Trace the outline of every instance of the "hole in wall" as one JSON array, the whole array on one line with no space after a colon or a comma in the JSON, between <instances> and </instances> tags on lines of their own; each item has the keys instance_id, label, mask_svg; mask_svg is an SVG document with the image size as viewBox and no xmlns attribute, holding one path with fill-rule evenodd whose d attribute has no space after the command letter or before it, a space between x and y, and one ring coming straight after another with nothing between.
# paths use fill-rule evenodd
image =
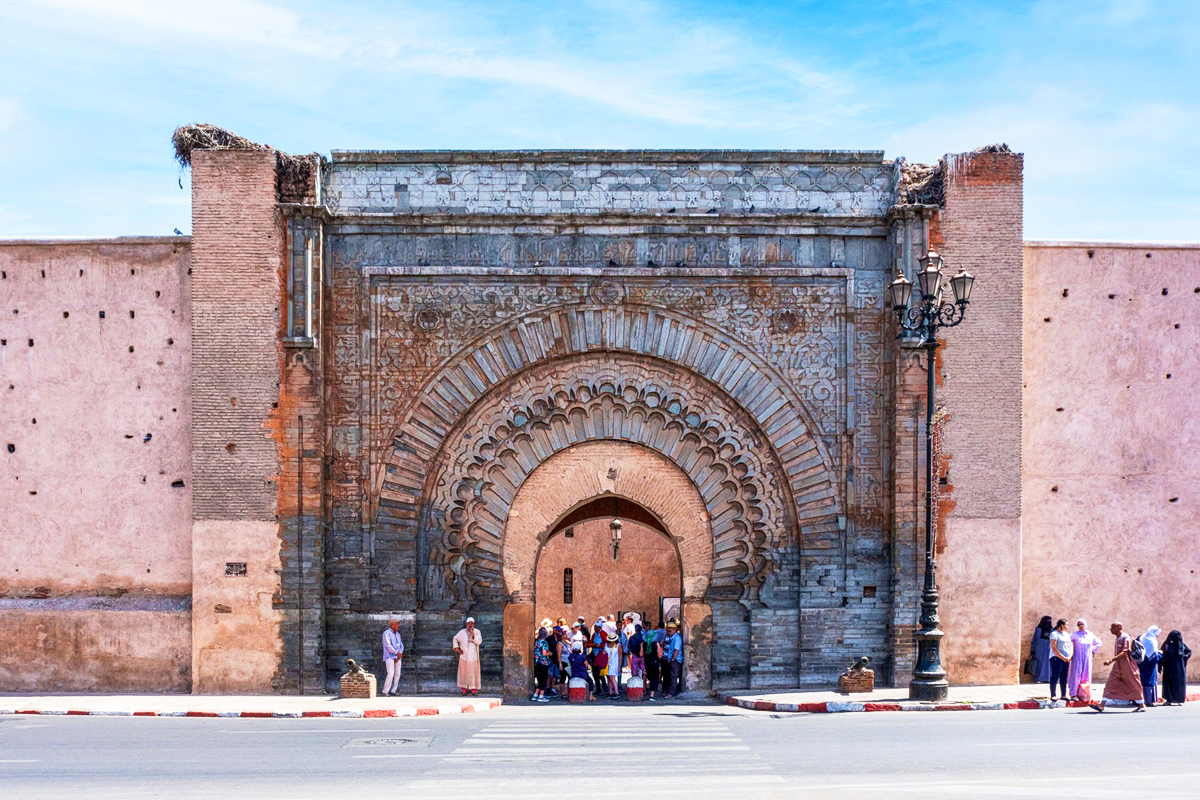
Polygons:
<instances>
[{"instance_id":1,"label":"hole in wall","mask_svg":"<svg viewBox=\"0 0 1200 800\"><path fill-rule=\"evenodd\" d=\"M34 341L32 338L28 339L28 346L32 348L34 345Z\"/></svg>"},{"instance_id":2,"label":"hole in wall","mask_svg":"<svg viewBox=\"0 0 1200 800\"><path fill-rule=\"evenodd\" d=\"M174 342L173 338L168 337L167 342L168 346L173 346Z\"/></svg>"},{"instance_id":3,"label":"hole in wall","mask_svg":"<svg viewBox=\"0 0 1200 800\"><path fill-rule=\"evenodd\" d=\"M67 311L63 311L62 313L64 319L69 318L69 312Z\"/></svg>"},{"instance_id":4,"label":"hole in wall","mask_svg":"<svg viewBox=\"0 0 1200 800\"><path fill-rule=\"evenodd\" d=\"M863 598L872 598L876 597L877 593L877 586L864 586L863 591Z\"/></svg>"},{"instance_id":5,"label":"hole in wall","mask_svg":"<svg viewBox=\"0 0 1200 800\"><path fill-rule=\"evenodd\" d=\"M11 443L7 444L7 449L8 453L15 453L15 444Z\"/></svg>"},{"instance_id":6,"label":"hole in wall","mask_svg":"<svg viewBox=\"0 0 1200 800\"><path fill-rule=\"evenodd\" d=\"M237 398L233 396L230 400L231 406L236 406L237 404Z\"/></svg>"},{"instance_id":7,"label":"hole in wall","mask_svg":"<svg viewBox=\"0 0 1200 800\"><path fill-rule=\"evenodd\" d=\"M1171 380L1172 375L1171 373L1167 373L1165 377L1169 380L1170 378Z\"/></svg>"},{"instance_id":8,"label":"hole in wall","mask_svg":"<svg viewBox=\"0 0 1200 800\"><path fill-rule=\"evenodd\" d=\"M1063 412L1064 410L1064 408L1062 407L1058 407L1054 410L1056 410L1056 412Z\"/></svg>"},{"instance_id":9,"label":"hole in wall","mask_svg":"<svg viewBox=\"0 0 1200 800\"><path fill-rule=\"evenodd\" d=\"M102 311L99 311L99 317L100 319L104 319L106 315L104 310L100 310Z\"/></svg>"},{"instance_id":10,"label":"hole in wall","mask_svg":"<svg viewBox=\"0 0 1200 800\"><path fill-rule=\"evenodd\" d=\"M237 449L236 443L231 442L226 444L225 448L228 453L233 454Z\"/></svg>"},{"instance_id":11,"label":"hole in wall","mask_svg":"<svg viewBox=\"0 0 1200 800\"><path fill-rule=\"evenodd\" d=\"M7 340L5 339L0 339L0 346L7 346Z\"/></svg>"},{"instance_id":12,"label":"hole in wall","mask_svg":"<svg viewBox=\"0 0 1200 800\"><path fill-rule=\"evenodd\" d=\"M1180 325L1177 323L1172 327L1175 329L1179 329Z\"/></svg>"},{"instance_id":13,"label":"hole in wall","mask_svg":"<svg viewBox=\"0 0 1200 800\"><path fill-rule=\"evenodd\" d=\"M1146 253L1145 257L1148 259L1152 257L1152 254L1150 253Z\"/></svg>"},{"instance_id":14,"label":"hole in wall","mask_svg":"<svg viewBox=\"0 0 1200 800\"><path fill-rule=\"evenodd\" d=\"M46 278L46 274L45 270L41 270L40 273L41 278L45 279Z\"/></svg>"},{"instance_id":15,"label":"hole in wall","mask_svg":"<svg viewBox=\"0 0 1200 800\"><path fill-rule=\"evenodd\" d=\"M132 310L129 311L129 316L131 319L135 318L135 312Z\"/></svg>"},{"instance_id":16,"label":"hole in wall","mask_svg":"<svg viewBox=\"0 0 1200 800\"><path fill-rule=\"evenodd\" d=\"M133 353L135 350L134 346L130 345L128 348L128 352Z\"/></svg>"},{"instance_id":17,"label":"hole in wall","mask_svg":"<svg viewBox=\"0 0 1200 800\"><path fill-rule=\"evenodd\" d=\"M1092 259L1094 255L1094 250L1087 250L1087 255L1089 259Z\"/></svg>"},{"instance_id":18,"label":"hole in wall","mask_svg":"<svg viewBox=\"0 0 1200 800\"><path fill-rule=\"evenodd\" d=\"M1048 323L1051 322L1052 317L1046 317L1045 319L1044 317L1044 322Z\"/></svg>"},{"instance_id":19,"label":"hole in wall","mask_svg":"<svg viewBox=\"0 0 1200 800\"><path fill-rule=\"evenodd\" d=\"M158 290L156 290L154 294L155 298L160 298L161 296L161 292Z\"/></svg>"},{"instance_id":20,"label":"hole in wall","mask_svg":"<svg viewBox=\"0 0 1200 800\"><path fill-rule=\"evenodd\" d=\"M1167 296L1168 294L1168 290L1167 288L1163 288L1161 292L1162 296Z\"/></svg>"},{"instance_id":21,"label":"hole in wall","mask_svg":"<svg viewBox=\"0 0 1200 800\"><path fill-rule=\"evenodd\" d=\"M85 270L81 269L78 272L78 274L81 278L84 274L84 271Z\"/></svg>"},{"instance_id":22,"label":"hole in wall","mask_svg":"<svg viewBox=\"0 0 1200 800\"><path fill-rule=\"evenodd\" d=\"M1170 503L1177 503L1179 498L1177 497L1172 497L1167 501Z\"/></svg>"},{"instance_id":23,"label":"hole in wall","mask_svg":"<svg viewBox=\"0 0 1200 800\"><path fill-rule=\"evenodd\" d=\"M179 479L172 481L171 488L185 488L185 484L183 480Z\"/></svg>"},{"instance_id":24,"label":"hole in wall","mask_svg":"<svg viewBox=\"0 0 1200 800\"><path fill-rule=\"evenodd\" d=\"M1116 294L1108 294L1108 299L1115 299Z\"/></svg>"},{"instance_id":25,"label":"hole in wall","mask_svg":"<svg viewBox=\"0 0 1200 800\"><path fill-rule=\"evenodd\" d=\"M1053 493L1057 493L1059 490L1058 486L1052 486L1050 491Z\"/></svg>"},{"instance_id":26,"label":"hole in wall","mask_svg":"<svg viewBox=\"0 0 1200 800\"><path fill-rule=\"evenodd\" d=\"M133 275L135 275L136 274L136 270L132 268L130 270L130 274Z\"/></svg>"},{"instance_id":27,"label":"hole in wall","mask_svg":"<svg viewBox=\"0 0 1200 800\"><path fill-rule=\"evenodd\" d=\"M1062 294L1062 298L1067 298L1069 295L1069 289L1063 289Z\"/></svg>"},{"instance_id":28,"label":"hole in wall","mask_svg":"<svg viewBox=\"0 0 1200 800\"><path fill-rule=\"evenodd\" d=\"M35 490L31 490L28 492L30 496L31 495L35 496L39 493Z\"/></svg>"}]
</instances>

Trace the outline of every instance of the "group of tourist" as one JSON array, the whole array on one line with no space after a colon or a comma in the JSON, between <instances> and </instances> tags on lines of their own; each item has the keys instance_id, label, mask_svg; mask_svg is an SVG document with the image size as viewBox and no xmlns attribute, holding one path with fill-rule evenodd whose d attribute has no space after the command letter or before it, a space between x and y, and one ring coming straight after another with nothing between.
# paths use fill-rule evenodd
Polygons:
<instances>
[{"instance_id":1,"label":"group of tourist","mask_svg":"<svg viewBox=\"0 0 1200 800\"><path fill-rule=\"evenodd\" d=\"M548 702L552 697L569 698L568 685L571 679L581 679L587 685L587 701L595 701L597 696L615 698L621 696L624 671L643 682L644 700L655 702L657 693L665 698L677 696L682 689L683 643L678 622L673 620L655 627L644 626L635 614L626 614L619 627L614 615L600 616L590 628L585 617L580 617L568 628L566 620L560 617L555 625L549 618L543 619L535 638L533 649L535 687L532 699L537 702Z\"/></svg>"},{"instance_id":2,"label":"group of tourist","mask_svg":"<svg viewBox=\"0 0 1200 800\"><path fill-rule=\"evenodd\" d=\"M1103 712L1109 700L1133 701L1136 712L1159 703L1159 675L1162 675L1162 701L1164 705L1183 704L1187 698L1186 669L1191 653L1178 630L1172 630L1159 647L1161 629L1154 625L1136 639L1125 632L1122 623L1111 623L1110 632L1116 638L1113 657L1102 663L1111 668L1101 699L1093 703L1090 688L1093 656L1101 647L1101 640L1088 629L1086 620L1076 620L1076 631L1070 632L1065 618L1052 624L1050 616L1044 616L1033 633L1029 662L1026 670L1036 681L1049 683L1051 701L1060 698L1088 702L1098 711Z\"/></svg>"}]
</instances>

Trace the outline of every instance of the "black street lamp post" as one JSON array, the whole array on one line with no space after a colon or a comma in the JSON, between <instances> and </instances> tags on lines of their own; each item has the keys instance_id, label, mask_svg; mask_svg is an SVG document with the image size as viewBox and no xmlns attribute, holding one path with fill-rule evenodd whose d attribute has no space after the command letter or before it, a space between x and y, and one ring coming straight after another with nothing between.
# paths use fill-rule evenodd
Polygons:
<instances>
[{"instance_id":1,"label":"black street lamp post","mask_svg":"<svg viewBox=\"0 0 1200 800\"><path fill-rule=\"evenodd\" d=\"M942 258L931 248L926 257L920 259L921 270L917 276L920 295L919 303L910 307L914 285L901 274L890 286L891 300L899 321L901 339L919 338L927 353L925 538L926 561L919 630L917 634L918 654L910 685L910 699L922 701L941 701L948 696L948 683L940 657L940 646L944 633L939 629L938 600L933 523L933 441L935 398L935 372L938 329L959 325L963 321L975 278L961 269L950 281L954 302L943 301Z\"/></svg>"}]
</instances>

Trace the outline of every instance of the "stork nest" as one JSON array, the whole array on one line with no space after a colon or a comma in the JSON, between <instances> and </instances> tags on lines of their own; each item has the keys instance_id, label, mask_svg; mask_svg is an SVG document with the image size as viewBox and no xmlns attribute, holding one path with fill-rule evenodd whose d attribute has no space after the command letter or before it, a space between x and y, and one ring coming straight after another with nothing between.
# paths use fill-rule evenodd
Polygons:
<instances>
[{"instance_id":1,"label":"stork nest","mask_svg":"<svg viewBox=\"0 0 1200 800\"><path fill-rule=\"evenodd\" d=\"M190 167L194 150L225 150L270 151L276 154L277 197L280 202L291 203L312 203L315 199L314 172L324 164L324 157L317 153L298 155L289 154L267 145L256 143L218 126L207 124L195 124L178 127L174 132L172 138L176 159L182 167Z\"/></svg>"},{"instance_id":2,"label":"stork nest","mask_svg":"<svg viewBox=\"0 0 1200 800\"><path fill-rule=\"evenodd\" d=\"M946 168L945 159L941 159L933 165L904 162L901 166L901 189L903 193L902 202L917 204L944 206L945 198L945 180ZM981 147L971 151L971 154L1004 154L1013 152L1007 144L1000 143Z\"/></svg>"}]
</instances>

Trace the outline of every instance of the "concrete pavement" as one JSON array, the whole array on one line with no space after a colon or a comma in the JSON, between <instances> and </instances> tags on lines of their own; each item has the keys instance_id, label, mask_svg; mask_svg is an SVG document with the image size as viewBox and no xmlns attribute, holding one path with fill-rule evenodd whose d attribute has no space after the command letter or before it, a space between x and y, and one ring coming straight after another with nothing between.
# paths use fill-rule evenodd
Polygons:
<instances>
[{"instance_id":1,"label":"concrete pavement","mask_svg":"<svg viewBox=\"0 0 1200 800\"><path fill-rule=\"evenodd\" d=\"M496 800L604 793L662 798L739 798L1022 797L1086 794L1090 798L1127 798L1143 790L1162 798L1200 798L1200 704L1134 714L1062 709L1042 714L763 714L727 706L664 703L659 705L505 705L489 713L402 719L215 719L8 716L0 719L0 797L88 800L192 799L235 794L260 800L392 796L410 799L476 796Z\"/></svg>"},{"instance_id":2,"label":"concrete pavement","mask_svg":"<svg viewBox=\"0 0 1200 800\"><path fill-rule=\"evenodd\" d=\"M835 691L795 691L759 693L746 691L715 692L715 697L721 702L749 710L777 712L824 713L902 711L1033 710L1064 707L1085 708L1089 703L1065 701L1050 702L1046 685L1041 684L1019 684L1015 685L951 687L946 702L932 704L909 701L908 688L884 688L866 693L843 694ZM1200 701L1200 686L1191 685L1187 697L1189 702ZM1092 690L1095 701L1102 698L1103 684L1094 684ZM1110 701L1113 706L1133 705L1124 701Z\"/></svg>"},{"instance_id":3,"label":"concrete pavement","mask_svg":"<svg viewBox=\"0 0 1200 800\"><path fill-rule=\"evenodd\" d=\"M37 715L166 717L253 718L269 717L288 718L329 717L372 718L428 716L489 711L502 705L500 698L480 696L409 696L379 697L369 700L341 699L334 696L244 695L109 695L90 694L86 695L0 695L0 715Z\"/></svg>"}]
</instances>

